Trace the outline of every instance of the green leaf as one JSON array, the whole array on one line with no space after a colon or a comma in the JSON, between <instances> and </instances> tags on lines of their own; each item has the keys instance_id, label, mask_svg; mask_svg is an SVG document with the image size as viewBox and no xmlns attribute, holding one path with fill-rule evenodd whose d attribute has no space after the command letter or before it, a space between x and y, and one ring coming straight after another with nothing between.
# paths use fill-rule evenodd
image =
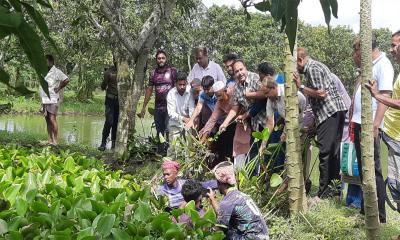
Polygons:
<instances>
[{"instance_id":1,"label":"green leaf","mask_svg":"<svg viewBox=\"0 0 400 240\"><path fill-rule=\"evenodd\" d=\"M48 206L44 203L40 201L34 201L31 206L32 210L36 212L40 212L47 213L49 212L49 210Z\"/></svg>"},{"instance_id":2,"label":"green leaf","mask_svg":"<svg viewBox=\"0 0 400 240\"><path fill-rule=\"evenodd\" d=\"M184 240L184 236L182 232L183 231L178 228L171 228L167 230L164 236L166 237L164 238L168 240L171 239L180 240Z\"/></svg>"},{"instance_id":3,"label":"green leaf","mask_svg":"<svg viewBox=\"0 0 400 240\"><path fill-rule=\"evenodd\" d=\"M0 26L2 26L12 28L18 28L20 25L23 19L21 13L17 12L10 12L5 8L1 6L0 7Z\"/></svg>"},{"instance_id":4,"label":"green leaf","mask_svg":"<svg viewBox=\"0 0 400 240\"><path fill-rule=\"evenodd\" d=\"M65 230L65 229L73 227L76 223L76 221L71 219L64 219L60 221L59 221L56 226L56 230L59 231Z\"/></svg>"},{"instance_id":5,"label":"green leaf","mask_svg":"<svg viewBox=\"0 0 400 240\"><path fill-rule=\"evenodd\" d=\"M271 9L271 5L269 1L268 0L264 0L264 1L254 4L254 7L258 10L264 12L270 11Z\"/></svg>"},{"instance_id":6,"label":"green leaf","mask_svg":"<svg viewBox=\"0 0 400 240\"><path fill-rule=\"evenodd\" d=\"M20 216L24 216L26 212L28 209L28 205L27 201L21 198L17 198L16 201L16 210L18 215Z\"/></svg>"},{"instance_id":7,"label":"green leaf","mask_svg":"<svg viewBox=\"0 0 400 240\"><path fill-rule=\"evenodd\" d=\"M125 231L120 229L114 228L111 230L112 236L115 238L113 239L120 240L127 240L131 239L131 236Z\"/></svg>"},{"instance_id":8,"label":"green leaf","mask_svg":"<svg viewBox=\"0 0 400 240\"><path fill-rule=\"evenodd\" d=\"M263 137L262 132L252 132L252 134L253 138L254 138L258 141L263 139Z\"/></svg>"},{"instance_id":9,"label":"green leaf","mask_svg":"<svg viewBox=\"0 0 400 240\"><path fill-rule=\"evenodd\" d=\"M329 26L331 18L331 11L330 0L320 0L320 1L324 15L326 24L327 24L327 25L329 29Z\"/></svg>"},{"instance_id":10,"label":"green leaf","mask_svg":"<svg viewBox=\"0 0 400 240\"><path fill-rule=\"evenodd\" d=\"M134 214L134 219L139 221L146 222L152 217L152 213L149 205L141 201L140 201L136 210Z\"/></svg>"},{"instance_id":11,"label":"green leaf","mask_svg":"<svg viewBox=\"0 0 400 240\"><path fill-rule=\"evenodd\" d=\"M101 236L106 237L109 235L110 235L112 227L113 227L116 217L114 214L109 214L102 216L99 220L97 224L96 229L101 235Z\"/></svg>"},{"instance_id":12,"label":"green leaf","mask_svg":"<svg viewBox=\"0 0 400 240\"><path fill-rule=\"evenodd\" d=\"M332 15L336 18L338 18L338 4L337 0L330 0L331 9L332 11Z\"/></svg>"},{"instance_id":13,"label":"green leaf","mask_svg":"<svg viewBox=\"0 0 400 240\"><path fill-rule=\"evenodd\" d=\"M285 32L288 38L289 42L290 50L293 56L293 50L296 42L298 14L298 5L300 1L301 0L287 0L287 5L285 15L285 19L286 25Z\"/></svg>"},{"instance_id":14,"label":"green leaf","mask_svg":"<svg viewBox=\"0 0 400 240\"><path fill-rule=\"evenodd\" d=\"M279 186L283 183L283 179L282 178L279 174L275 173L273 173L270 180L270 186L274 188L274 187L278 187Z\"/></svg>"},{"instance_id":15,"label":"green leaf","mask_svg":"<svg viewBox=\"0 0 400 240\"><path fill-rule=\"evenodd\" d=\"M6 200L9 201L11 205L14 205L16 198L21 188L21 185L19 184L14 184L9 187L4 191L3 195Z\"/></svg>"},{"instance_id":16,"label":"green leaf","mask_svg":"<svg viewBox=\"0 0 400 240\"><path fill-rule=\"evenodd\" d=\"M267 141L268 140L270 135L269 130L269 128L264 128L262 132L262 139L263 141Z\"/></svg>"},{"instance_id":17,"label":"green leaf","mask_svg":"<svg viewBox=\"0 0 400 240\"><path fill-rule=\"evenodd\" d=\"M217 219L216 215L213 209L210 208L210 210L209 208L203 217L205 219L211 222L212 223L216 223Z\"/></svg>"},{"instance_id":18,"label":"green leaf","mask_svg":"<svg viewBox=\"0 0 400 240\"><path fill-rule=\"evenodd\" d=\"M73 157L71 156L70 156L66 158L64 164L64 168L65 170L73 173L74 171L75 173L75 162Z\"/></svg>"},{"instance_id":19,"label":"green leaf","mask_svg":"<svg viewBox=\"0 0 400 240\"><path fill-rule=\"evenodd\" d=\"M287 0L271 0L271 15L277 22L281 20L283 17L285 13L286 6Z\"/></svg>"},{"instance_id":20,"label":"green leaf","mask_svg":"<svg viewBox=\"0 0 400 240\"><path fill-rule=\"evenodd\" d=\"M77 240L81 240L86 238L87 237L94 237L94 231L93 227L89 227L84 229L80 231L79 232L79 233L77 237Z\"/></svg>"},{"instance_id":21,"label":"green leaf","mask_svg":"<svg viewBox=\"0 0 400 240\"><path fill-rule=\"evenodd\" d=\"M7 222L2 219L0 219L0 235L2 235L8 232L8 226Z\"/></svg>"},{"instance_id":22,"label":"green leaf","mask_svg":"<svg viewBox=\"0 0 400 240\"><path fill-rule=\"evenodd\" d=\"M6 235L6 239L15 240L23 240L23 235L18 231L11 231Z\"/></svg>"},{"instance_id":23,"label":"green leaf","mask_svg":"<svg viewBox=\"0 0 400 240\"><path fill-rule=\"evenodd\" d=\"M48 85L44 78L48 72L47 67L47 63L44 56L44 52L41 43L41 39L29 24L24 20L22 20L19 26L16 30L16 34L20 42L20 44L27 56L29 61L34 68L38 76L39 76L40 84L47 95L49 95L48 89Z\"/></svg>"}]
</instances>

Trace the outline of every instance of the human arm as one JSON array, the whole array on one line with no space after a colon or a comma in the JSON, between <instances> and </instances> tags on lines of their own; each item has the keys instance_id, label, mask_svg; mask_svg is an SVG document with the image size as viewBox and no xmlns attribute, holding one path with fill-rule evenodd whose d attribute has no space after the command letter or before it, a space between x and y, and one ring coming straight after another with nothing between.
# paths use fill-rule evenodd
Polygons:
<instances>
[{"instance_id":1,"label":"human arm","mask_svg":"<svg viewBox=\"0 0 400 240\"><path fill-rule=\"evenodd\" d=\"M223 123L221 124L219 130L220 132L224 132L231 121L235 117L236 117L237 114L239 110L239 105L234 105L230 111L229 112Z\"/></svg>"},{"instance_id":2,"label":"human arm","mask_svg":"<svg viewBox=\"0 0 400 240\"><path fill-rule=\"evenodd\" d=\"M149 101L150 101L151 96L153 92L153 87L152 85L148 87L147 87L145 92L145 96L143 104L141 111L138 115L139 118L143 118L145 114L146 109Z\"/></svg>"},{"instance_id":3,"label":"human arm","mask_svg":"<svg viewBox=\"0 0 400 240\"><path fill-rule=\"evenodd\" d=\"M59 86L54 88L55 93L57 93L63 89L64 87L68 85L70 81L67 75L65 75L62 71L58 70L57 77L58 81L60 82L59 85Z\"/></svg>"},{"instance_id":4,"label":"human arm","mask_svg":"<svg viewBox=\"0 0 400 240\"><path fill-rule=\"evenodd\" d=\"M325 90L321 89L316 89L308 87L305 86L302 91L302 92L310 97L316 98L319 99L325 99L327 95ZM293 75L293 80L294 80L297 87L298 88L300 88L302 84L300 76L297 72L294 72ZM316 73L314 77L319 78L321 77L320 74Z\"/></svg>"},{"instance_id":5,"label":"human arm","mask_svg":"<svg viewBox=\"0 0 400 240\"><path fill-rule=\"evenodd\" d=\"M215 109L210 117L203 128L201 129L200 134L204 140L206 139L211 131L214 127L219 118L222 114L223 112L220 107L220 102L217 102Z\"/></svg>"},{"instance_id":6,"label":"human arm","mask_svg":"<svg viewBox=\"0 0 400 240\"><path fill-rule=\"evenodd\" d=\"M266 95L264 91L256 91L254 92L246 91L245 94L244 94L246 98L251 99L265 99L266 97Z\"/></svg>"},{"instance_id":7,"label":"human arm","mask_svg":"<svg viewBox=\"0 0 400 240\"><path fill-rule=\"evenodd\" d=\"M376 81L370 81L370 83L366 84L366 86L369 90L371 93L372 97L373 97L379 102L389 107L395 108L400 110L400 100L394 99L385 95L380 93L377 89Z\"/></svg>"},{"instance_id":8,"label":"human arm","mask_svg":"<svg viewBox=\"0 0 400 240\"><path fill-rule=\"evenodd\" d=\"M187 122L185 127L188 129L192 128L194 126L194 122L197 117L198 117L203 107L203 102L199 101L198 102L188 122Z\"/></svg>"},{"instance_id":9,"label":"human arm","mask_svg":"<svg viewBox=\"0 0 400 240\"><path fill-rule=\"evenodd\" d=\"M213 190L210 188L208 188L208 193L207 193L209 200L210 204L214 210L217 215L218 213L220 209L220 208L219 204L215 198L215 195L214 190Z\"/></svg>"},{"instance_id":10,"label":"human arm","mask_svg":"<svg viewBox=\"0 0 400 240\"><path fill-rule=\"evenodd\" d=\"M183 120L183 116L182 116L176 112L176 102L174 98L174 91L169 91L169 93L167 95L167 107L168 115L170 119L175 121L182 122Z\"/></svg>"}]
</instances>

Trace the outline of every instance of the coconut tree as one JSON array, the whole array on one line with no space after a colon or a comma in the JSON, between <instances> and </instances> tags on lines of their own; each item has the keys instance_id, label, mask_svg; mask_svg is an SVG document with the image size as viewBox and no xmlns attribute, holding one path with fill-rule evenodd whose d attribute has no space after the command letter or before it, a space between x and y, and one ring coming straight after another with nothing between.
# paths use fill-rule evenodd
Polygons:
<instances>
[{"instance_id":1,"label":"coconut tree","mask_svg":"<svg viewBox=\"0 0 400 240\"><path fill-rule=\"evenodd\" d=\"M361 94L362 98L362 131L361 135L362 167L363 180L362 183L364 202L366 231L368 239L377 239L379 230L379 222L378 207L376 189L374 165L374 154L372 112L372 98L367 88L362 88ZM371 56L372 48L371 37L372 33L371 26L371 0L362 0L360 3L360 29L361 51L361 71L362 83L365 84L372 78L372 60Z\"/></svg>"}]
</instances>

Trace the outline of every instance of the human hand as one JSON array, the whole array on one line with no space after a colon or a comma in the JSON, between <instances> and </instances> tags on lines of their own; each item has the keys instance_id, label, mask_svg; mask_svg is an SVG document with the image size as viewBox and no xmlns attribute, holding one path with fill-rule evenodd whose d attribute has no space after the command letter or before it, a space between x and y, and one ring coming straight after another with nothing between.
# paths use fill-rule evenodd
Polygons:
<instances>
[{"instance_id":1,"label":"human hand","mask_svg":"<svg viewBox=\"0 0 400 240\"><path fill-rule=\"evenodd\" d=\"M140 118L143 118L145 114L145 110L146 109L142 108L141 112L136 115Z\"/></svg>"},{"instance_id":2,"label":"human hand","mask_svg":"<svg viewBox=\"0 0 400 240\"><path fill-rule=\"evenodd\" d=\"M373 134L374 138L378 137L379 133L379 125L374 124L373 127Z\"/></svg>"},{"instance_id":3,"label":"human hand","mask_svg":"<svg viewBox=\"0 0 400 240\"><path fill-rule=\"evenodd\" d=\"M238 116L236 119L237 122L242 123L249 117L248 113L244 113L244 114Z\"/></svg>"},{"instance_id":4,"label":"human hand","mask_svg":"<svg viewBox=\"0 0 400 240\"><path fill-rule=\"evenodd\" d=\"M188 129L194 128L194 122L191 120L190 120L186 123L185 128Z\"/></svg>"},{"instance_id":5,"label":"human hand","mask_svg":"<svg viewBox=\"0 0 400 240\"><path fill-rule=\"evenodd\" d=\"M225 122L221 124L219 128L219 132L221 133L225 131L226 131L227 126L227 122L226 124Z\"/></svg>"},{"instance_id":6,"label":"human hand","mask_svg":"<svg viewBox=\"0 0 400 240\"><path fill-rule=\"evenodd\" d=\"M186 125L190 120L191 119L187 117L183 117L183 121Z\"/></svg>"},{"instance_id":7,"label":"human hand","mask_svg":"<svg viewBox=\"0 0 400 240\"><path fill-rule=\"evenodd\" d=\"M283 132L280 137L280 141L282 142L286 142L287 137L286 133Z\"/></svg>"},{"instance_id":8,"label":"human hand","mask_svg":"<svg viewBox=\"0 0 400 240\"><path fill-rule=\"evenodd\" d=\"M319 97L320 96L322 98L326 98L327 95L325 90L320 89L316 90L316 91Z\"/></svg>"},{"instance_id":9,"label":"human hand","mask_svg":"<svg viewBox=\"0 0 400 240\"><path fill-rule=\"evenodd\" d=\"M370 92L373 98L374 97L376 96L378 92L377 88L377 84L375 80L370 80L369 83L365 84L365 86Z\"/></svg>"},{"instance_id":10,"label":"human hand","mask_svg":"<svg viewBox=\"0 0 400 240\"><path fill-rule=\"evenodd\" d=\"M299 74L296 70L293 74L293 80L298 88L301 86L301 79Z\"/></svg>"},{"instance_id":11,"label":"human hand","mask_svg":"<svg viewBox=\"0 0 400 240\"><path fill-rule=\"evenodd\" d=\"M215 200L215 195L214 191L210 188L208 188L207 196L210 200L211 201Z\"/></svg>"}]
</instances>

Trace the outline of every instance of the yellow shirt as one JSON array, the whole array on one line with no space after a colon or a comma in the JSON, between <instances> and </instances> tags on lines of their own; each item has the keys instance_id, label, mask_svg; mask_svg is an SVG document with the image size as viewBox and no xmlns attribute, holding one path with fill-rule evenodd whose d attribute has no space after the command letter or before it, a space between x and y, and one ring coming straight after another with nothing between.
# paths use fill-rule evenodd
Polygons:
<instances>
[{"instance_id":1,"label":"yellow shirt","mask_svg":"<svg viewBox=\"0 0 400 240\"><path fill-rule=\"evenodd\" d=\"M389 107L385 114L384 119L384 131L388 136L397 141L400 141L400 110L399 110ZM400 100L400 73L394 84L392 98L395 99Z\"/></svg>"}]
</instances>

